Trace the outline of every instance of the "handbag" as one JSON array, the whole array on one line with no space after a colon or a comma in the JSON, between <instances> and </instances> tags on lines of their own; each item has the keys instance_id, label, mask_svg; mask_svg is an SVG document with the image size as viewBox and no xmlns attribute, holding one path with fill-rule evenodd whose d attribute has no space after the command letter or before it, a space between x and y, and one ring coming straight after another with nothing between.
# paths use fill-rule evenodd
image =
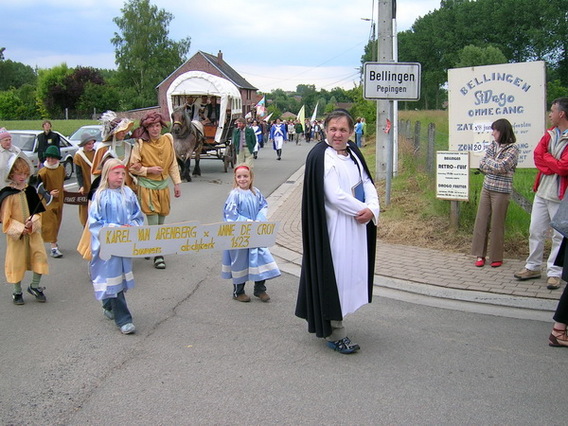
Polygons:
<instances>
[{"instance_id":1,"label":"handbag","mask_svg":"<svg viewBox=\"0 0 568 426\"><path fill-rule=\"evenodd\" d=\"M561 234L568 239L568 195L565 195L561 201L559 207L550 224L550 226Z\"/></svg>"}]
</instances>

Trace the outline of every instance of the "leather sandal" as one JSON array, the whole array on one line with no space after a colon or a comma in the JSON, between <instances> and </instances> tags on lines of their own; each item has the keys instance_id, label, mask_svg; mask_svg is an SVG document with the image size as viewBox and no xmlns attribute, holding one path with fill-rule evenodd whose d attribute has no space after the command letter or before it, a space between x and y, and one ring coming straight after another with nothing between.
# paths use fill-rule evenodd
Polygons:
<instances>
[{"instance_id":1,"label":"leather sandal","mask_svg":"<svg viewBox=\"0 0 568 426\"><path fill-rule=\"evenodd\" d=\"M566 329L559 329L553 328L553 329L549 337L549 346L554 347L568 347L568 337L566 333ZM559 335L555 335L555 331L557 334Z\"/></svg>"},{"instance_id":2,"label":"leather sandal","mask_svg":"<svg viewBox=\"0 0 568 426\"><path fill-rule=\"evenodd\" d=\"M157 269L166 269L166 264L164 260L163 256L158 256L154 258L154 267Z\"/></svg>"}]
</instances>

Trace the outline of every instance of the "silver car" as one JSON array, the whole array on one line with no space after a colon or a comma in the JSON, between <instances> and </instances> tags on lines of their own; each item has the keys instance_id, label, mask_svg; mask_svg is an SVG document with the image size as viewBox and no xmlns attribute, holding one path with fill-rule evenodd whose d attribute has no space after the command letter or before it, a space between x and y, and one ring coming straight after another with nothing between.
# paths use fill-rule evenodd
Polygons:
<instances>
[{"instance_id":1,"label":"silver car","mask_svg":"<svg viewBox=\"0 0 568 426\"><path fill-rule=\"evenodd\" d=\"M37 137L43 130L10 130L9 132L12 137L12 144L22 150L32 162L34 169L32 172L32 176L36 175L39 168L38 153L37 155L38 143ZM78 149L78 146L69 141L69 140L58 132L54 132L59 134L60 138L60 152L62 157L60 161L65 167L65 178L68 179L72 176L74 169L73 158Z\"/></svg>"},{"instance_id":2,"label":"silver car","mask_svg":"<svg viewBox=\"0 0 568 426\"><path fill-rule=\"evenodd\" d=\"M95 148L102 140L102 135L103 125L85 125L76 130L68 139L75 145L77 145L81 142L82 134L87 133L95 139Z\"/></svg>"}]
</instances>

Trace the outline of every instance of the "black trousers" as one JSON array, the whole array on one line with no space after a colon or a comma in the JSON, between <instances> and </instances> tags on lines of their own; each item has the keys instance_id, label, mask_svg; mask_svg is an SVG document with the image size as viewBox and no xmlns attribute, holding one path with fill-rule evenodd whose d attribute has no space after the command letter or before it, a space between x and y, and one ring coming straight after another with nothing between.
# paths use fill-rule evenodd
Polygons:
<instances>
[{"instance_id":1,"label":"black trousers","mask_svg":"<svg viewBox=\"0 0 568 426\"><path fill-rule=\"evenodd\" d=\"M554 321L565 324L568 324L568 285L567 283L559 300L555 313L553 317ZM562 241L557 257L555 261L555 265L563 267L562 274L562 278L564 281L568 281L568 252L567 247L568 241L565 236Z\"/></svg>"}]
</instances>

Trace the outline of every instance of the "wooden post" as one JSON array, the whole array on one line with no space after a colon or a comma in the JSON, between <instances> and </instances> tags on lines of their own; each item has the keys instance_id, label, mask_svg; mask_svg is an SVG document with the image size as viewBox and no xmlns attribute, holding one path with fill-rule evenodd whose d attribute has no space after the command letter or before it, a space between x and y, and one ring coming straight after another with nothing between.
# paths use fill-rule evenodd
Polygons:
<instances>
[{"instance_id":1,"label":"wooden post","mask_svg":"<svg viewBox=\"0 0 568 426\"><path fill-rule=\"evenodd\" d=\"M427 160L427 173L432 174L434 170L434 163L435 141L435 123L429 123L428 128L428 137Z\"/></svg>"},{"instance_id":2,"label":"wooden post","mask_svg":"<svg viewBox=\"0 0 568 426\"><path fill-rule=\"evenodd\" d=\"M415 125L414 140L414 144L415 152L418 152L420 148L420 137L421 125L420 121L416 121Z\"/></svg>"},{"instance_id":3,"label":"wooden post","mask_svg":"<svg viewBox=\"0 0 568 426\"><path fill-rule=\"evenodd\" d=\"M450 203L450 229L453 230L457 230L459 227L459 221L460 207L459 202L455 200L451 200Z\"/></svg>"}]
</instances>

